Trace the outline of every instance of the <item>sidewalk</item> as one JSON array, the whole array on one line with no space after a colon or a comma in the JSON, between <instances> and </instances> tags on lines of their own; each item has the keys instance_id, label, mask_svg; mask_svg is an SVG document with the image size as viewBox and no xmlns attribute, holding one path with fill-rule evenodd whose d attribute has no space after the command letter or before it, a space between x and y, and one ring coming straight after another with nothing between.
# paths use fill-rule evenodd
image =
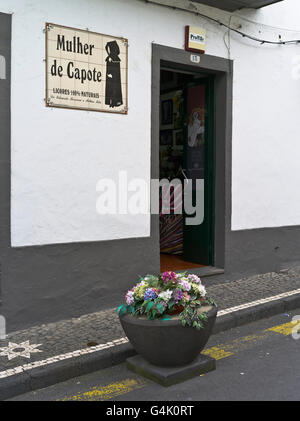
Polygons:
<instances>
[{"instance_id":1,"label":"sidewalk","mask_svg":"<svg viewBox=\"0 0 300 421\"><path fill-rule=\"evenodd\" d=\"M6 340L0 340L0 400L63 381L73 377L121 363L129 356L134 355L134 351L124 334L119 322L115 309L85 315L79 318L39 326L9 334ZM219 312L215 329L215 333L279 313L300 308L300 266L278 273L269 273L234 281L226 281L222 283L210 285L210 278L202 279L208 290L208 295L213 297L217 304Z\"/></svg>"}]
</instances>

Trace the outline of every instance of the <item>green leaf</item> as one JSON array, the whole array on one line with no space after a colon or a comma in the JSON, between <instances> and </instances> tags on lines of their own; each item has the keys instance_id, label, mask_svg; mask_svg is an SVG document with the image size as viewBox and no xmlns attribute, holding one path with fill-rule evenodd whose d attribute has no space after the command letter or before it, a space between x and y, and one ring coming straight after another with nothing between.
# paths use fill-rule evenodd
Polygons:
<instances>
[{"instance_id":1,"label":"green leaf","mask_svg":"<svg viewBox=\"0 0 300 421\"><path fill-rule=\"evenodd\" d=\"M179 277L186 277L187 271L183 272L181 272L177 274Z\"/></svg>"},{"instance_id":2,"label":"green leaf","mask_svg":"<svg viewBox=\"0 0 300 421\"><path fill-rule=\"evenodd\" d=\"M132 315L135 311L134 305L131 305L129 306L127 311L131 313Z\"/></svg>"},{"instance_id":3,"label":"green leaf","mask_svg":"<svg viewBox=\"0 0 300 421\"><path fill-rule=\"evenodd\" d=\"M173 307L175 303L174 300L170 300L168 303L168 308L172 308Z\"/></svg>"},{"instance_id":4,"label":"green leaf","mask_svg":"<svg viewBox=\"0 0 300 421\"><path fill-rule=\"evenodd\" d=\"M150 320L154 320L156 317L156 313L155 309L153 309L149 312L150 316Z\"/></svg>"},{"instance_id":5,"label":"green leaf","mask_svg":"<svg viewBox=\"0 0 300 421\"><path fill-rule=\"evenodd\" d=\"M146 307L146 311L149 312L152 308L154 306L154 302L150 301L150 303L149 301Z\"/></svg>"},{"instance_id":6,"label":"green leaf","mask_svg":"<svg viewBox=\"0 0 300 421\"><path fill-rule=\"evenodd\" d=\"M127 305L126 307L124 306L120 309L119 314L120 316L127 312Z\"/></svg>"},{"instance_id":7,"label":"green leaf","mask_svg":"<svg viewBox=\"0 0 300 421\"><path fill-rule=\"evenodd\" d=\"M161 304L157 304L156 307L159 313L162 314L164 311L164 306Z\"/></svg>"}]
</instances>

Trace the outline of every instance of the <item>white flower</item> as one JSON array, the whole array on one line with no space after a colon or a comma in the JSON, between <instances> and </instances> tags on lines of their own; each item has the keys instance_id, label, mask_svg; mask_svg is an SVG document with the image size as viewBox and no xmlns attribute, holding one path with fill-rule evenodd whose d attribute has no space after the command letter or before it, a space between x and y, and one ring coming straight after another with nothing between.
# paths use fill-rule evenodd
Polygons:
<instances>
[{"instance_id":1,"label":"white flower","mask_svg":"<svg viewBox=\"0 0 300 421\"><path fill-rule=\"evenodd\" d=\"M166 301L169 301L171 299L173 291L169 289L167 290L162 292L157 296L160 298Z\"/></svg>"},{"instance_id":2,"label":"white flower","mask_svg":"<svg viewBox=\"0 0 300 421\"><path fill-rule=\"evenodd\" d=\"M142 281L136 285L136 287L140 287L146 285L147 284L144 280Z\"/></svg>"},{"instance_id":3,"label":"white flower","mask_svg":"<svg viewBox=\"0 0 300 421\"><path fill-rule=\"evenodd\" d=\"M199 293L201 296L201 297L205 297L206 295L206 288L202 285L198 285L198 289Z\"/></svg>"}]
</instances>

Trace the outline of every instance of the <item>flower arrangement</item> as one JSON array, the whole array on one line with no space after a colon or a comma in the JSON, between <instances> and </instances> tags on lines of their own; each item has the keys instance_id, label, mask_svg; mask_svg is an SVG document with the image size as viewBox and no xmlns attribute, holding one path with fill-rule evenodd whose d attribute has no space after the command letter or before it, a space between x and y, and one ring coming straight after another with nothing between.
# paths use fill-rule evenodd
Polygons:
<instances>
[{"instance_id":1,"label":"flower arrangement","mask_svg":"<svg viewBox=\"0 0 300 421\"><path fill-rule=\"evenodd\" d=\"M152 275L148 275L140 279L139 283L125 294L125 299L126 305L121 305L117 310L121 316L126 312L138 317L145 316L151 320L159 319L164 320L169 320L171 315L180 314L182 325L193 327L199 330L203 327L203 322L207 320L207 312L197 313L200 306L215 305L214 301L206 296L206 290L198 276L193 274L177 273L170 271L157 276Z\"/></svg>"}]
</instances>

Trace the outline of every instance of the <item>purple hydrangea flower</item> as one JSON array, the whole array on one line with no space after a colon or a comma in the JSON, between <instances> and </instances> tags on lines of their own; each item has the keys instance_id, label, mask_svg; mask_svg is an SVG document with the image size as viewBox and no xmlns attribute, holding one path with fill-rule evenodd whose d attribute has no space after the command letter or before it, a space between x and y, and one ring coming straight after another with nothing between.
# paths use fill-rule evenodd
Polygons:
<instances>
[{"instance_id":1,"label":"purple hydrangea flower","mask_svg":"<svg viewBox=\"0 0 300 421\"><path fill-rule=\"evenodd\" d=\"M190 291L191 287L190 281L189 283L186 279L182 279L180 282L180 285L183 287L184 291Z\"/></svg>"},{"instance_id":2,"label":"purple hydrangea flower","mask_svg":"<svg viewBox=\"0 0 300 421\"><path fill-rule=\"evenodd\" d=\"M181 299L182 301L182 299L184 295L181 289L180 288L176 288L173 293L173 298L175 303L178 303Z\"/></svg>"},{"instance_id":3,"label":"purple hydrangea flower","mask_svg":"<svg viewBox=\"0 0 300 421\"><path fill-rule=\"evenodd\" d=\"M157 294L153 289L149 288L148 288L145 293L144 296L144 301L149 300L149 299L152 300L156 299L158 295Z\"/></svg>"},{"instance_id":4,"label":"purple hydrangea flower","mask_svg":"<svg viewBox=\"0 0 300 421\"><path fill-rule=\"evenodd\" d=\"M134 302L134 296L133 298L134 292L131 290L129 290L125 296L125 300L127 304L128 305L132 305Z\"/></svg>"},{"instance_id":5,"label":"purple hydrangea flower","mask_svg":"<svg viewBox=\"0 0 300 421\"><path fill-rule=\"evenodd\" d=\"M193 283L195 283L199 285L201 284L201 280L200 279L197 275L193 274L189 274L191 275L188 275L188 280Z\"/></svg>"},{"instance_id":6,"label":"purple hydrangea flower","mask_svg":"<svg viewBox=\"0 0 300 421\"><path fill-rule=\"evenodd\" d=\"M162 279L165 284L170 283L177 283L177 274L174 272L170 271L168 272L164 272L162 275Z\"/></svg>"}]
</instances>

